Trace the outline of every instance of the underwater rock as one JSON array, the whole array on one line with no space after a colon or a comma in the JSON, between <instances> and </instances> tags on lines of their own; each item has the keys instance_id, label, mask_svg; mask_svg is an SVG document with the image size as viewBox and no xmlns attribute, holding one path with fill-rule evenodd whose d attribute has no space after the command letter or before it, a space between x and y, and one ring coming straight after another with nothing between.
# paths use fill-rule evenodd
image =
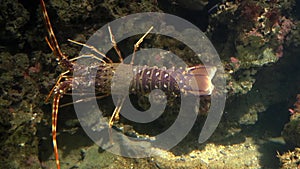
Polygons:
<instances>
[{"instance_id":1,"label":"underwater rock","mask_svg":"<svg viewBox=\"0 0 300 169\"><path fill-rule=\"evenodd\" d=\"M244 94L250 91L255 81L255 73L250 76L245 81L247 87L243 87L239 77L234 74L238 72L248 71L250 69L258 69L263 66L272 64L278 61L283 56L283 52L287 45L291 45L296 38L292 37L293 34L297 34L296 23L293 18L292 9L295 5L295 1L286 2L284 1L260 1L247 0L243 1L230 1L219 4L216 11L210 15L210 21L207 33L220 54L220 56L225 63L225 67L228 73L228 87L229 95L240 94Z\"/></svg>"},{"instance_id":2,"label":"underwater rock","mask_svg":"<svg viewBox=\"0 0 300 169\"><path fill-rule=\"evenodd\" d=\"M297 95L297 100L295 104L293 109L289 109L290 113L291 113L290 122L287 123L284 128L282 134L283 137L286 142L291 144L295 146L296 148L292 151L285 152L285 153L281 155L279 153L277 156L279 159L281 164L281 168L285 169L288 168L299 168L300 166L300 117L300 94Z\"/></svg>"},{"instance_id":3,"label":"underwater rock","mask_svg":"<svg viewBox=\"0 0 300 169\"><path fill-rule=\"evenodd\" d=\"M54 168L53 153L50 136L51 118L51 104L44 104L44 99L55 83L58 75L62 70L58 67L54 57L44 40L46 33L41 17L41 11L38 3L33 5L22 1L9 1L5 0L0 2L0 24L4 26L0 28L1 42L5 42L0 45L1 52L0 67L1 90L0 103L1 111L0 115L1 131L2 136L0 140L1 150L0 158L1 162L0 168ZM232 146L211 143L206 145L205 155L201 155L201 147L195 147L198 143L189 140L183 143L190 151L183 150L176 156L170 152L166 152L166 156L157 157L142 159L132 159L120 157L99 150L80 129L73 132L65 132L70 128L77 128L78 124L76 120L68 118L71 113L60 107L58 131L59 132L58 143L61 147L60 153L64 167L74 168L78 167L85 168L89 167L118 168L123 167L146 168L206 168L209 161L211 167L215 166L243 168L248 167L260 168L260 153L254 141L250 144L236 143ZM79 47L74 50L66 43L66 39L81 37L79 41L84 42L96 30L109 21L129 14L148 11L161 11L155 0L128 1L117 1L105 0L100 3L93 1L68 1L55 0L47 2L50 18L63 52L72 57L77 55ZM249 38L248 42L241 38L247 35L242 31L240 42L248 45L236 44L236 37L241 33L240 24L236 24L235 20L239 13L233 13L240 7L235 4L225 3L228 13L222 16L220 14L215 25L222 25L220 28L228 32L228 37L223 39L224 35L212 30L214 39L218 39L216 45L226 66L230 67L228 75L233 89L231 95L238 94L244 94L251 90L254 83L257 70L248 68L253 67L260 67L264 64L276 62L278 59L276 54L277 44L269 46L260 51L253 51L256 47L260 48L262 44L256 42L263 40L258 37ZM263 111L279 98L270 96L262 95L257 99L255 94L249 99L258 101L247 103L235 102L244 107L239 109L241 113L248 114L242 109L248 105L250 116L246 115L236 121L241 124L254 124L257 120L257 112ZM189 64L197 64L198 61L191 57L192 53L174 40L168 40L171 48ZM174 1L187 8L200 10L209 2L205 0ZM281 0L280 5L289 12L294 3ZM103 107L106 111L108 116L112 112L113 105L108 104ZM158 42L157 46L165 48L158 36L154 41ZM86 118L89 124L95 121L90 119L87 111ZM269 85L264 89L275 91L277 90ZM290 33L299 37L297 33L292 29ZM267 100L263 105L253 104ZM233 52L240 47L238 56ZM235 128L232 132L239 132L241 128ZM13 11L12 15L7 14L9 10ZM212 23L210 28L217 29ZM224 133L217 136L224 138ZM260 54L254 56L253 52L257 52ZM285 22L288 28L290 22ZM284 34L272 34L272 36ZM206 106L201 109L207 110ZM150 47L154 47L146 43Z\"/></svg>"},{"instance_id":4,"label":"underwater rock","mask_svg":"<svg viewBox=\"0 0 300 169\"><path fill-rule=\"evenodd\" d=\"M284 128L283 131L282 135L287 143L290 143L298 147L300 146L300 94L297 95L297 100L295 104L294 103L295 108L294 109L290 109L291 116L290 118L290 122L287 123Z\"/></svg>"},{"instance_id":5,"label":"underwater rock","mask_svg":"<svg viewBox=\"0 0 300 169\"><path fill-rule=\"evenodd\" d=\"M173 0L168 0L176 4L177 5L181 6L185 8L187 8L191 10L201 10L208 4L208 0L175 0L177 1Z\"/></svg>"},{"instance_id":6,"label":"underwater rock","mask_svg":"<svg viewBox=\"0 0 300 169\"><path fill-rule=\"evenodd\" d=\"M12 55L7 52L1 52L0 55L0 87L1 92L0 103L0 129L1 133L0 142L0 159L1 161L0 168L39 168L38 149L37 124L41 123L43 114L40 101L43 100L39 90L42 86L36 78L39 77L41 81L43 79L38 71L30 72L33 68L34 60L24 53L19 53Z\"/></svg>"},{"instance_id":7,"label":"underwater rock","mask_svg":"<svg viewBox=\"0 0 300 169\"><path fill-rule=\"evenodd\" d=\"M298 116L298 119L294 119L290 121L290 122L285 125L283 132L283 136L286 142L289 143L294 144L292 145L300 146L300 119Z\"/></svg>"},{"instance_id":8,"label":"underwater rock","mask_svg":"<svg viewBox=\"0 0 300 169\"><path fill-rule=\"evenodd\" d=\"M29 13L24 7L21 3L16 3L15 1L3 0L0 3L0 10L1 8L0 15L0 24L1 26L0 31L1 39L9 41L14 40L20 40L22 37L22 30L29 20L30 18Z\"/></svg>"},{"instance_id":9,"label":"underwater rock","mask_svg":"<svg viewBox=\"0 0 300 169\"><path fill-rule=\"evenodd\" d=\"M114 18L118 18L131 14L145 12L163 12L158 8L157 3L155 0L152 1L146 0L137 1L128 3L127 1L117 1L105 0L102 5L104 7L105 7Z\"/></svg>"}]
</instances>

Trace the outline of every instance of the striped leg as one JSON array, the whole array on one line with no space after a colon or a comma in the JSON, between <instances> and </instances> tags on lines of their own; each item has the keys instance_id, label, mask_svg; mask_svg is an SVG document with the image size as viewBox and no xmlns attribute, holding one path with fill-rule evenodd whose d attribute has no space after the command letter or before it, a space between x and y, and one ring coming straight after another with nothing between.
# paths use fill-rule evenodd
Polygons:
<instances>
[{"instance_id":1,"label":"striped leg","mask_svg":"<svg viewBox=\"0 0 300 169\"><path fill-rule=\"evenodd\" d=\"M70 79L65 81L64 81L57 84L54 88L54 96L52 106L52 139L54 151L55 158L57 169L60 169L60 164L58 150L57 142L56 138L57 134L57 121L59 104L60 98L65 94L67 90L71 88L72 80ZM59 76L62 77L66 77L64 76Z\"/></svg>"},{"instance_id":2,"label":"striped leg","mask_svg":"<svg viewBox=\"0 0 300 169\"><path fill-rule=\"evenodd\" d=\"M60 94L56 94L53 99L52 108L52 139L54 151L55 158L57 169L60 169L60 164L58 150L56 137L57 133L56 131L57 129L57 122L58 108L61 95Z\"/></svg>"},{"instance_id":3,"label":"striped leg","mask_svg":"<svg viewBox=\"0 0 300 169\"><path fill-rule=\"evenodd\" d=\"M50 48L62 67L66 69L67 69L67 71L61 74L58 79L55 85L52 89L48 95L46 99L46 102L52 95L54 92L54 96L52 106L52 140L54 148L54 152L56 163L57 169L60 169L60 165L58 151L56 138L57 132L56 134L57 122L58 108L60 99L71 86L72 81L71 78L67 78L66 74L70 73L73 69L73 64L68 58L65 54L62 53L57 41L51 25L51 24L46 8L46 6L43 0L40 0L41 8L42 8L43 18L47 29L48 35L45 39ZM60 80L65 79L65 82Z\"/></svg>"}]
</instances>

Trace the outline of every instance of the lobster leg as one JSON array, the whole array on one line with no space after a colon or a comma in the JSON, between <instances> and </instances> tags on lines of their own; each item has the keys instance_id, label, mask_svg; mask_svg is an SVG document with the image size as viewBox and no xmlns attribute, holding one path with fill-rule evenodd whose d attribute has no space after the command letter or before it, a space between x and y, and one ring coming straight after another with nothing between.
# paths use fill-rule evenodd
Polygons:
<instances>
[{"instance_id":1,"label":"lobster leg","mask_svg":"<svg viewBox=\"0 0 300 169\"><path fill-rule=\"evenodd\" d=\"M45 38L47 43L61 65L68 70L60 74L60 75L55 85L47 96L46 101L50 98L54 92L54 96L52 106L52 139L57 169L60 169L60 163L59 159L57 143L56 138L57 119L59 102L61 97L71 86L72 80L67 78L69 77L65 75L71 72L73 68L73 64L72 62L68 60L67 56L62 53L59 46L52 28L51 24L46 8L46 6L43 0L39 0L42 8L43 16L47 30L49 36ZM61 81L64 77L66 80L62 82Z\"/></svg>"},{"instance_id":2,"label":"lobster leg","mask_svg":"<svg viewBox=\"0 0 300 169\"><path fill-rule=\"evenodd\" d=\"M150 33L153 28L153 26L151 26L149 30L135 43L134 48L133 54L130 64L133 65L134 64L135 54L139 47L139 46L147 35Z\"/></svg>"},{"instance_id":3,"label":"lobster leg","mask_svg":"<svg viewBox=\"0 0 300 169\"><path fill-rule=\"evenodd\" d=\"M112 132L112 126L114 122L114 121L118 121L119 119L119 114L125 100L125 98L123 95L122 98L119 98L115 109L114 110L114 111L109 121L109 129L110 141L113 145Z\"/></svg>"},{"instance_id":4,"label":"lobster leg","mask_svg":"<svg viewBox=\"0 0 300 169\"><path fill-rule=\"evenodd\" d=\"M125 96L120 96L122 97L118 99L118 102L111 117L109 121L109 128L111 129L114 120L118 120L119 118L119 114L125 100ZM130 64L133 65L134 61L135 54L139 47L139 46L147 35L150 33L153 28L153 26L151 26L149 30L135 43L134 47L133 56ZM115 40L110 27L108 27L110 34L111 40L114 46L114 47L120 58L122 58L119 49L117 47ZM120 59L121 64L123 61L123 59ZM111 131L110 132L111 134Z\"/></svg>"},{"instance_id":5,"label":"lobster leg","mask_svg":"<svg viewBox=\"0 0 300 169\"><path fill-rule=\"evenodd\" d=\"M113 46L119 57L120 64L121 63L123 63L123 58L119 49L117 46L117 44L115 40L114 36L111 30L111 28L109 25L108 28L110 34L110 38Z\"/></svg>"},{"instance_id":6,"label":"lobster leg","mask_svg":"<svg viewBox=\"0 0 300 169\"><path fill-rule=\"evenodd\" d=\"M52 95L55 89L63 78L64 78L68 77L64 75L68 73L69 73L69 69L68 71L61 73L56 83L49 93L45 100L46 103Z\"/></svg>"},{"instance_id":7,"label":"lobster leg","mask_svg":"<svg viewBox=\"0 0 300 169\"><path fill-rule=\"evenodd\" d=\"M92 46L79 42L69 39L67 40L78 45L80 45L90 49L103 57L108 60L109 63L113 63L113 61L103 53L101 52L93 46ZM103 60L102 59L97 57L93 55L89 55L93 57L93 58L97 58L99 61L99 59ZM79 56L77 57L81 57L83 56Z\"/></svg>"},{"instance_id":8,"label":"lobster leg","mask_svg":"<svg viewBox=\"0 0 300 169\"><path fill-rule=\"evenodd\" d=\"M119 113L125 100L125 97L121 97L123 98L119 98L117 104L116 108L115 108L111 118L110 117L109 123L109 127L111 128L113 124L114 119L115 120L119 120Z\"/></svg>"},{"instance_id":9,"label":"lobster leg","mask_svg":"<svg viewBox=\"0 0 300 169\"><path fill-rule=\"evenodd\" d=\"M84 54L86 55L81 55L73 58L69 60L72 61L82 58L93 58L100 61L105 64L106 64L106 61L105 61L101 58L98 57L93 54Z\"/></svg>"},{"instance_id":10,"label":"lobster leg","mask_svg":"<svg viewBox=\"0 0 300 169\"><path fill-rule=\"evenodd\" d=\"M64 94L65 94L67 90L71 88L72 83L72 79L68 79L55 85L54 90L54 96L52 106L52 140L53 144L54 152L56 163L57 169L60 169L60 164L58 150L57 142L56 138L57 134L57 120L60 97L61 99ZM60 80L62 78L67 78L68 76L63 75L65 74L61 74L60 76Z\"/></svg>"},{"instance_id":11,"label":"lobster leg","mask_svg":"<svg viewBox=\"0 0 300 169\"><path fill-rule=\"evenodd\" d=\"M91 97L83 99L78 100L63 104L59 106L60 108L65 107L71 105L73 105L79 103L88 101L96 99L102 99L109 96L109 94L106 94L98 96L94 97ZM75 93L72 93L72 95L75 95Z\"/></svg>"},{"instance_id":12,"label":"lobster leg","mask_svg":"<svg viewBox=\"0 0 300 169\"><path fill-rule=\"evenodd\" d=\"M58 108L61 94L60 96L60 94L56 94L53 99L52 110L52 140L53 144L54 152L56 163L57 169L60 169L60 164L58 150L56 138L57 132L56 134L57 124L57 120Z\"/></svg>"}]
</instances>

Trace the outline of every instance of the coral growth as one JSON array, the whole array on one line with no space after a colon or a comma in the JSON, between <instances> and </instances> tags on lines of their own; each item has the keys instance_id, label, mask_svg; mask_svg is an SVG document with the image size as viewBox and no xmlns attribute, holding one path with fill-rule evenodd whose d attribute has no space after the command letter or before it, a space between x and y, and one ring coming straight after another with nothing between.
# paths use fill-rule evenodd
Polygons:
<instances>
[{"instance_id":1,"label":"coral growth","mask_svg":"<svg viewBox=\"0 0 300 169\"><path fill-rule=\"evenodd\" d=\"M245 20L250 21L256 21L256 20L263 11L263 8L260 6L255 3L257 2L250 2L244 1L240 3L239 8L240 8L239 10L241 11L241 15Z\"/></svg>"},{"instance_id":2,"label":"coral growth","mask_svg":"<svg viewBox=\"0 0 300 169\"><path fill-rule=\"evenodd\" d=\"M297 94L297 99L294 105L294 109L289 109L291 115L290 120L290 122L285 125L282 135L287 143L290 143L296 146L295 150L291 151L289 151L281 155L277 155L280 160L282 168L300 168L300 120L300 94Z\"/></svg>"},{"instance_id":3,"label":"coral growth","mask_svg":"<svg viewBox=\"0 0 300 169\"><path fill-rule=\"evenodd\" d=\"M295 150L291 152L291 151L285 153L281 155L279 153L277 157L280 159L281 167L283 169L299 169L300 167L300 148L295 148Z\"/></svg>"},{"instance_id":4,"label":"coral growth","mask_svg":"<svg viewBox=\"0 0 300 169\"><path fill-rule=\"evenodd\" d=\"M289 109L290 113L291 113L290 122L285 125L283 132L283 136L286 142L289 143L294 144L292 145L300 146L300 94L297 95L297 100L295 104L294 105L294 109Z\"/></svg>"},{"instance_id":5,"label":"coral growth","mask_svg":"<svg viewBox=\"0 0 300 169\"><path fill-rule=\"evenodd\" d=\"M249 24L242 24L240 32L237 40L238 44L237 49L237 55L242 58L248 62L252 65L257 65L255 61L260 60L264 62L260 63L258 65L265 64L262 53L267 49L272 50L273 56L274 58L268 61L274 62L283 55L283 50L285 42L287 39L287 37L292 30L294 26L294 21L287 16L282 13L280 6L271 3L267 4L259 2L252 2L244 4L246 1L238 7L242 14L240 20L241 23L251 23ZM247 53L245 56L245 52Z\"/></svg>"},{"instance_id":6,"label":"coral growth","mask_svg":"<svg viewBox=\"0 0 300 169\"><path fill-rule=\"evenodd\" d=\"M287 46L293 44L289 42L296 38L290 36L298 32L295 28L296 23L292 17L292 9L295 4L295 1L286 2L281 0L263 1L246 0L242 1L229 1L219 5L218 11L214 14L211 15L209 27L207 31L209 35L226 35L224 36L212 36L211 39L217 43L223 42L221 43L224 45L216 46L222 58L227 61L226 68L230 74L235 75L234 72L245 71L249 71L247 69L258 68L264 65L277 62L284 54L284 50ZM230 93L235 93L239 92L244 94L251 90L254 82L253 76L249 76L247 81L249 85L245 88L242 86L238 87L244 90L237 90L229 86ZM230 86L237 86L242 83L236 79L238 78L229 76L229 82L234 85ZM239 61L237 65L232 62L232 58Z\"/></svg>"},{"instance_id":7,"label":"coral growth","mask_svg":"<svg viewBox=\"0 0 300 169\"><path fill-rule=\"evenodd\" d=\"M297 115L300 114L300 94L297 95L297 100L295 104L294 105L294 109L289 109L290 113L291 113L292 117Z\"/></svg>"}]
</instances>

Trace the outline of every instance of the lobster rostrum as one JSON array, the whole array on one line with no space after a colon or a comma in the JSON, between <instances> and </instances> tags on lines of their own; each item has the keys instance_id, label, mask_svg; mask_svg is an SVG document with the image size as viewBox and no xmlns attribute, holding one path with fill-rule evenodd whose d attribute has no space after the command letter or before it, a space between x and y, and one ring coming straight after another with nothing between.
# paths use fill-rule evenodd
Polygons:
<instances>
[{"instance_id":1,"label":"lobster rostrum","mask_svg":"<svg viewBox=\"0 0 300 169\"><path fill-rule=\"evenodd\" d=\"M57 133L56 132L58 116L59 102L63 95L73 88L77 88L81 85L91 85L82 79L77 79L72 76L75 67L81 69L83 73L87 74L88 72L84 67L84 65L78 65L76 60L83 57L89 57L98 60L97 64L90 67L98 69L94 83L96 92L101 94L101 98L105 97L111 94L112 79L117 68L120 64L124 64L123 59L121 52L118 48L110 27L108 25L108 30L110 34L110 39L114 49L118 55L119 63L115 63L103 53L92 46L89 46L85 44L71 40L68 41L88 48L92 50L102 57L101 58L92 54L88 55L80 56L71 59L62 52L57 41L51 25L44 1L40 0L44 19L48 34L45 39L61 67L66 70L59 75L56 83L48 95L46 101L50 99L53 95L52 110L52 139L57 169L60 169L60 164L56 137ZM173 68L161 68L154 66L133 66L134 62L135 54L143 40L151 31L153 28L152 26L134 45L133 56L130 63L125 65L129 67L134 75L130 82L130 94L143 93L148 93L155 89L161 89L162 91L172 93L181 92L198 96L211 94L214 87L211 81L216 71L216 67L206 67L202 65L198 65L190 67L177 69ZM121 109L125 99L125 97L120 97L109 121L109 127L111 128L115 120L118 120ZM195 78L195 81L190 79Z\"/></svg>"}]
</instances>

